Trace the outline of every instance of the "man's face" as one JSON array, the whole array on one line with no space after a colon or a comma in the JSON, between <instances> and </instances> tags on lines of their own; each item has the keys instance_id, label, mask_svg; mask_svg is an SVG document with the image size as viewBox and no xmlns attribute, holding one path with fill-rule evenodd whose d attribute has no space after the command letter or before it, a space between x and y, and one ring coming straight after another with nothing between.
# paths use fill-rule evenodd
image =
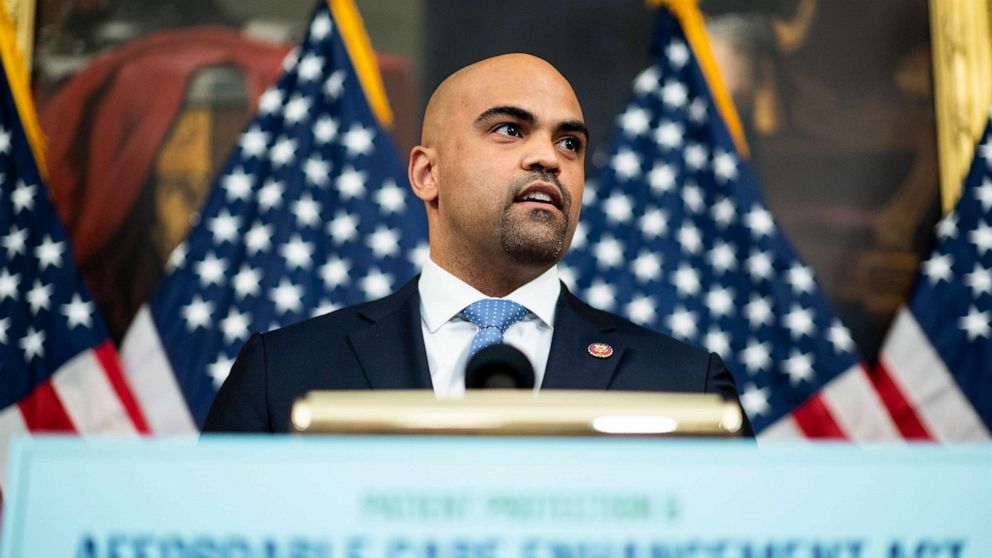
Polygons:
<instances>
[{"instance_id":1,"label":"man's face","mask_svg":"<svg viewBox=\"0 0 992 558\"><path fill-rule=\"evenodd\" d=\"M431 234L448 236L442 239L432 238L432 256L436 245L457 251L459 257L485 264L506 264L545 269L558 261L565 253L573 235L581 205L587 137L579 104L566 80L543 62L526 59L494 64L464 78L452 94L453 100L437 143L436 177L438 194L436 201L436 226Z\"/></svg>"}]
</instances>

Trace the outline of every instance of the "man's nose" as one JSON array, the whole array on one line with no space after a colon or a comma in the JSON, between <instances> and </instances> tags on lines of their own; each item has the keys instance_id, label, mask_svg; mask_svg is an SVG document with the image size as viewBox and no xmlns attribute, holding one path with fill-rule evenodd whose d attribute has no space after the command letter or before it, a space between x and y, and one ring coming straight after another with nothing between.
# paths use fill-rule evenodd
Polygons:
<instances>
[{"instance_id":1,"label":"man's nose","mask_svg":"<svg viewBox=\"0 0 992 558\"><path fill-rule=\"evenodd\" d=\"M559 170L559 162L557 149L551 140L546 138L531 136L527 146L527 150L524 155L521 166L526 170L535 170L550 173L557 176Z\"/></svg>"}]
</instances>

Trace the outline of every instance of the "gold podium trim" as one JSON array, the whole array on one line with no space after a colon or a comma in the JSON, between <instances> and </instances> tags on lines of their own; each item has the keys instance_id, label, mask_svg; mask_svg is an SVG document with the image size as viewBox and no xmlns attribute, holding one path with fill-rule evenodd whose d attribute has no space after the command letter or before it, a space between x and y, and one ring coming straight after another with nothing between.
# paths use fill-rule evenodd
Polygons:
<instances>
[{"instance_id":1,"label":"gold podium trim","mask_svg":"<svg viewBox=\"0 0 992 558\"><path fill-rule=\"evenodd\" d=\"M310 434L375 434L561 436L739 436L743 422L740 407L715 395L635 392L548 391L536 393L519 390L483 390L467 393L463 399L437 399L430 390L397 390L393 391L314 391L295 402L290 421L295 432Z\"/></svg>"}]
</instances>

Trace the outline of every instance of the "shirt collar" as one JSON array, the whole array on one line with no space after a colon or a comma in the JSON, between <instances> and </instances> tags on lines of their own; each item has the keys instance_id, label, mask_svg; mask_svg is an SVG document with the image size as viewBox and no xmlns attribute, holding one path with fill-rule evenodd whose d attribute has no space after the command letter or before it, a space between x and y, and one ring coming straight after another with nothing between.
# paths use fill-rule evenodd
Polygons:
<instances>
[{"instance_id":1,"label":"shirt collar","mask_svg":"<svg viewBox=\"0 0 992 558\"><path fill-rule=\"evenodd\" d=\"M429 331L433 333L463 310L468 305L488 297L438 265L428 258L423 268L418 284L421 300L422 315ZM553 327L556 306L561 288L557 267L553 266L542 274L503 298L519 303L547 325Z\"/></svg>"}]
</instances>

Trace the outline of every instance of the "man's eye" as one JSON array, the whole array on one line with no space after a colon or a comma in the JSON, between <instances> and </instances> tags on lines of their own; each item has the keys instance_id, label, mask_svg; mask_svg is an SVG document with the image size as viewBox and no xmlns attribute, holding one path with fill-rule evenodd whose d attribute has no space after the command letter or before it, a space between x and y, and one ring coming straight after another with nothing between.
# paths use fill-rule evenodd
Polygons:
<instances>
[{"instance_id":1,"label":"man's eye","mask_svg":"<svg viewBox=\"0 0 992 558\"><path fill-rule=\"evenodd\" d=\"M581 142L573 137L565 137L558 141L560 146L566 150L570 151L577 152L581 149Z\"/></svg>"},{"instance_id":2,"label":"man's eye","mask_svg":"<svg viewBox=\"0 0 992 558\"><path fill-rule=\"evenodd\" d=\"M517 125L508 123L497 126L494 130L494 132L505 135L517 137L522 137L522 133L520 129Z\"/></svg>"}]
</instances>

